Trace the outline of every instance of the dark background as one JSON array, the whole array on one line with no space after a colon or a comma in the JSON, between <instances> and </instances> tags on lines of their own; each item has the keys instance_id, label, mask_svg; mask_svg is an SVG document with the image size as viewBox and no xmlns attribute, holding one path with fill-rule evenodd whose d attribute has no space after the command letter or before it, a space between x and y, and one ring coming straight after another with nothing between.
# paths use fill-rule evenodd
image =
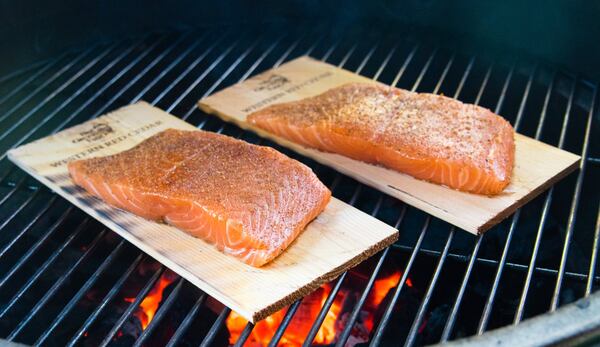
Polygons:
<instances>
[{"instance_id":1,"label":"dark background","mask_svg":"<svg viewBox=\"0 0 600 347\"><path fill-rule=\"evenodd\" d=\"M373 0L369 1L281 0L253 1L199 1L123 0L87 1L76 0L34 1L0 0L0 75L53 55L65 50L119 37L140 35L152 31L182 30L194 27L227 23L304 20L329 22L333 31L341 32L349 26L388 25L389 30L409 28L422 35L436 36L454 47L468 45L478 50L495 49L514 49L595 79L600 78L600 1L481 1L469 0L449 1L445 0L405 1Z\"/></svg>"}]
</instances>

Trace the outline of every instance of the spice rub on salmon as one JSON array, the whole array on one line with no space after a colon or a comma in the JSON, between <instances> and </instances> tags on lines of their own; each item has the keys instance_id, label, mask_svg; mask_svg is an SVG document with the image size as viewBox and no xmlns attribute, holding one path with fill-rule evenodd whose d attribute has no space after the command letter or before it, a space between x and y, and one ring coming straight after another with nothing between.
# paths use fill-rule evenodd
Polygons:
<instances>
[{"instance_id":1,"label":"spice rub on salmon","mask_svg":"<svg viewBox=\"0 0 600 347\"><path fill-rule=\"evenodd\" d=\"M169 129L150 137L131 149L111 156L73 161L68 164L70 175L75 183L110 204L148 219L165 222L213 244L224 253L234 256L252 266L262 266L281 254L304 229L325 207L330 199L331 193L308 167L268 147L254 145L222 135L201 131L185 131Z\"/></svg>"},{"instance_id":2,"label":"spice rub on salmon","mask_svg":"<svg viewBox=\"0 0 600 347\"><path fill-rule=\"evenodd\" d=\"M246 118L250 123L279 136L305 146L336 153L355 159L384 166L411 175L416 178L444 185L461 191L489 195L499 194L510 183L515 156L514 130L506 120L484 108L439 95L412 92L396 88L366 83L351 83L327 91L319 95L297 101L272 105L251 114Z\"/></svg>"}]
</instances>

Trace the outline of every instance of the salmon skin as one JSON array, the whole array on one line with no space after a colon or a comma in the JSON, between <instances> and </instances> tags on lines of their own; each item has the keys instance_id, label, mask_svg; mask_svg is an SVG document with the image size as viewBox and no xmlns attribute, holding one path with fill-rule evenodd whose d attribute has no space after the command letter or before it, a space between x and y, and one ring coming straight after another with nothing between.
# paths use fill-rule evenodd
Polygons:
<instances>
[{"instance_id":1,"label":"salmon skin","mask_svg":"<svg viewBox=\"0 0 600 347\"><path fill-rule=\"evenodd\" d=\"M387 86L364 83L352 83L331 89L319 95L297 101L272 105L248 115L248 122L276 135L305 146L328 152L333 152L355 159L384 166L415 177L466 192L488 195L498 195L510 183L514 162L515 149L513 128L506 120L484 108L439 95L412 92Z\"/></svg>"},{"instance_id":2,"label":"salmon skin","mask_svg":"<svg viewBox=\"0 0 600 347\"><path fill-rule=\"evenodd\" d=\"M115 206L151 220L163 221L215 245L220 251L238 258L247 264L257 267L264 265L282 253L300 233L325 207L330 199L331 193L319 180L310 168L268 147L254 145L222 135L201 131L184 131L168 129L145 140L133 148L114 155L70 162L67 167L74 182L92 194Z\"/></svg>"}]
</instances>

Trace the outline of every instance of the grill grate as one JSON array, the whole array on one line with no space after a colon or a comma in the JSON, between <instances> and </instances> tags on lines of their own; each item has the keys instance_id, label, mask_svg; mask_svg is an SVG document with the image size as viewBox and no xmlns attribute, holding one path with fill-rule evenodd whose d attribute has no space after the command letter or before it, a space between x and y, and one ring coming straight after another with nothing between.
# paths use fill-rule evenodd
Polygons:
<instances>
[{"instance_id":1,"label":"grill grate","mask_svg":"<svg viewBox=\"0 0 600 347\"><path fill-rule=\"evenodd\" d=\"M400 241L361 266L370 275L356 291L357 298L335 345L345 346L375 281L388 269L402 270L401 282L392 291L371 335L370 345L384 344L392 338L410 345L443 342L459 337L475 335L543 313L591 294L600 280L596 267L600 227L599 198L593 182L598 180L600 157L596 106L597 85L567 72L551 68L528 57L515 58L501 53L471 54L468 48L454 51L412 34L365 32L359 28L335 36L323 25L301 24L256 27L208 28L197 32L156 34L67 53L0 79L0 152L98 116L106 111L143 99L206 130L224 133L254 143L268 144L310 165L335 196L400 229ZM493 109L508 119L519 132L579 154L584 158L579 170L481 237L473 237L332 170L202 113L194 105L199 98L305 53L377 80L414 91L440 93ZM82 344L88 331L102 331L101 345L110 344L151 289L168 270L75 209L9 163L3 153L0 166L0 337L26 343ZM132 344L139 345L161 338L172 346L185 341L207 347L219 339L230 310L219 305L219 314L207 315L205 308L216 303L179 277L147 327ZM348 278L345 273L336 280L305 340L310 346L335 298ZM270 343L278 345L301 304L300 300L289 307ZM127 306L109 319L116 306L115 301L132 283L136 290ZM409 277L418 289L416 304L404 306ZM78 307L84 296L100 292L96 307ZM174 332L164 332L156 328L168 319L176 321ZM250 337L254 325L248 324L235 345L240 346ZM141 277L137 270L144 264L154 264L153 271ZM407 331L389 328L399 319L407 323ZM173 311L185 312L179 317L173 317ZM205 331L200 337L194 331Z\"/></svg>"}]
</instances>

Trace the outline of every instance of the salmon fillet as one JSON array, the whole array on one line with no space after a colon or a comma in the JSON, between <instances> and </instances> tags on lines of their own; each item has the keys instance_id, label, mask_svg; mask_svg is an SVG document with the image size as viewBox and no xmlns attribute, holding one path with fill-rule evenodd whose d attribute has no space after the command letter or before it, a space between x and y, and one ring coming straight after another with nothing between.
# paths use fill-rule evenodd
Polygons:
<instances>
[{"instance_id":1,"label":"salmon fillet","mask_svg":"<svg viewBox=\"0 0 600 347\"><path fill-rule=\"evenodd\" d=\"M131 149L114 155L70 162L67 167L74 182L92 194L115 206L151 220L163 221L215 245L220 251L238 258L247 264L258 267L264 265L282 253L299 234L325 207L329 201L331 193L319 180L310 168L268 147L254 145L222 135L201 131L184 131L169 129L150 137Z\"/></svg>"},{"instance_id":2,"label":"salmon fillet","mask_svg":"<svg viewBox=\"0 0 600 347\"><path fill-rule=\"evenodd\" d=\"M384 166L411 175L416 178L444 185L451 188L467 192L489 195L499 194L510 182L513 168L515 148L513 128L506 120L484 108L439 95L412 92L396 88L366 83L352 83L331 89L319 95L297 101L272 105L250 114L247 119L250 123L279 136L302 145L347 156L351 158Z\"/></svg>"}]
</instances>

